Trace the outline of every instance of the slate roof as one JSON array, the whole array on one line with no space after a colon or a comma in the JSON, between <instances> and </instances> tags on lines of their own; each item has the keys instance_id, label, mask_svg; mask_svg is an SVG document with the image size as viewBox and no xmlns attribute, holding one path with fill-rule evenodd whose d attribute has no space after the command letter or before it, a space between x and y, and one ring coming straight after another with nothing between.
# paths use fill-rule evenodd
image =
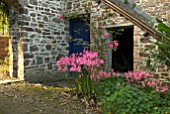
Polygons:
<instances>
[{"instance_id":1,"label":"slate roof","mask_svg":"<svg viewBox=\"0 0 170 114\"><path fill-rule=\"evenodd\" d=\"M130 21L153 36L156 37L156 34L157 32L153 27L156 22L157 21L153 18L152 18L142 10L139 6L135 6L135 4L130 0L101 0L102 2L117 12L122 15Z\"/></svg>"}]
</instances>

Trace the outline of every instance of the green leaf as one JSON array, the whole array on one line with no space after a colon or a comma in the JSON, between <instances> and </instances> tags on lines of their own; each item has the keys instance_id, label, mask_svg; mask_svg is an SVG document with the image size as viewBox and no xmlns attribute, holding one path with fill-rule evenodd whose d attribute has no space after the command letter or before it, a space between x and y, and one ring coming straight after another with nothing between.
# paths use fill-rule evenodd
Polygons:
<instances>
[{"instance_id":1,"label":"green leaf","mask_svg":"<svg viewBox=\"0 0 170 114\"><path fill-rule=\"evenodd\" d=\"M135 108L133 108L132 111L135 112L138 110Z\"/></svg>"},{"instance_id":2,"label":"green leaf","mask_svg":"<svg viewBox=\"0 0 170 114\"><path fill-rule=\"evenodd\" d=\"M106 104L106 108L109 109L112 107L112 103L111 102L107 102Z\"/></svg>"},{"instance_id":3,"label":"green leaf","mask_svg":"<svg viewBox=\"0 0 170 114\"><path fill-rule=\"evenodd\" d=\"M110 101L114 101L117 97L117 95L116 94L112 94L110 97Z\"/></svg>"},{"instance_id":4,"label":"green leaf","mask_svg":"<svg viewBox=\"0 0 170 114\"><path fill-rule=\"evenodd\" d=\"M154 110L158 110L158 107L154 107Z\"/></svg>"},{"instance_id":5,"label":"green leaf","mask_svg":"<svg viewBox=\"0 0 170 114\"><path fill-rule=\"evenodd\" d=\"M110 91L108 91L104 94L109 95L110 93Z\"/></svg>"},{"instance_id":6,"label":"green leaf","mask_svg":"<svg viewBox=\"0 0 170 114\"><path fill-rule=\"evenodd\" d=\"M151 110L149 106L147 109L147 111L150 111Z\"/></svg>"},{"instance_id":7,"label":"green leaf","mask_svg":"<svg viewBox=\"0 0 170 114\"><path fill-rule=\"evenodd\" d=\"M103 103L102 102L98 102L98 105L103 105Z\"/></svg>"},{"instance_id":8,"label":"green leaf","mask_svg":"<svg viewBox=\"0 0 170 114\"><path fill-rule=\"evenodd\" d=\"M138 108L138 109L141 113L143 110L142 108Z\"/></svg>"}]
</instances>

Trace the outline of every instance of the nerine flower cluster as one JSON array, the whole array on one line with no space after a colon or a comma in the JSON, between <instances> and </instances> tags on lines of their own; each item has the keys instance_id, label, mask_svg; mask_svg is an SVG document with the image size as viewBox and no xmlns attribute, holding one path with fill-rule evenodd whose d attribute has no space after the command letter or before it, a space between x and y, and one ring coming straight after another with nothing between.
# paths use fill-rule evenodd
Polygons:
<instances>
[{"instance_id":1,"label":"nerine flower cluster","mask_svg":"<svg viewBox=\"0 0 170 114\"><path fill-rule=\"evenodd\" d=\"M114 72L114 70L112 70L109 72L106 71L101 69L100 66L104 64L104 60L99 58L98 56L98 52L93 52L86 50L85 50L81 53L76 53L78 54L73 53L70 57L61 57L56 63L56 64L58 67L58 71L64 72L68 71L72 72L76 72L79 73L80 76L87 75L87 74L83 74L82 71L84 68L87 72L88 71L88 76L92 77L90 78L96 80L97 80L103 77L110 77L112 75L119 76L119 74Z\"/></svg>"},{"instance_id":2,"label":"nerine flower cluster","mask_svg":"<svg viewBox=\"0 0 170 114\"><path fill-rule=\"evenodd\" d=\"M88 68L98 66L101 64L104 64L104 60L98 58L98 52L93 52L84 50L83 52L78 54L77 52L77 54L73 53L70 57L61 57L60 60L59 59L56 63L58 67L58 70L64 72L68 70L74 72L81 72L82 68L82 66L87 69Z\"/></svg>"},{"instance_id":3,"label":"nerine flower cluster","mask_svg":"<svg viewBox=\"0 0 170 114\"><path fill-rule=\"evenodd\" d=\"M126 81L130 83L136 82L140 83L143 87L150 87L155 88L157 92L162 92L162 93L167 91L168 89L168 85L163 83L163 82L157 79L153 80L154 75L151 74L140 70L134 72L130 71L126 73L125 72Z\"/></svg>"}]
</instances>

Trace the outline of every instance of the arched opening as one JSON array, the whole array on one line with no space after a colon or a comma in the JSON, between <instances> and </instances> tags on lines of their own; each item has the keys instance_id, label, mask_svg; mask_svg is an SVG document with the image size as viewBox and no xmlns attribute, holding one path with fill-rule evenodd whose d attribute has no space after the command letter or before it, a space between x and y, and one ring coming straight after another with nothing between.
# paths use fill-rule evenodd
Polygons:
<instances>
[{"instance_id":1,"label":"arched opening","mask_svg":"<svg viewBox=\"0 0 170 114\"><path fill-rule=\"evenodd\" d=\"M17 2L13 0L0 0L0 9L2 13L1 13L4 18L4 20L0 21L3 23L0 23L2 28L0 33L2 38L3 42L0 43L5 46L1 46L1 50L6 50L5 47L9 48L8 49L8 50L9 51L5 52L9 54L4 54L9 61L8 60L9 65L8 66L9 68L5 70L8 70L8 77L13 78L23 79L24 73L23 58L23 54L22 37L23 39L22 32L22 20L21 15L23 12L22 7L19 3L17 0ZM5 39L6 37L6 41ZM3 60L2 58L1 60ZM3 68L5 68L4 66ZM6 56L7 55L9 56Z\"/></svg>"}]
</instances>

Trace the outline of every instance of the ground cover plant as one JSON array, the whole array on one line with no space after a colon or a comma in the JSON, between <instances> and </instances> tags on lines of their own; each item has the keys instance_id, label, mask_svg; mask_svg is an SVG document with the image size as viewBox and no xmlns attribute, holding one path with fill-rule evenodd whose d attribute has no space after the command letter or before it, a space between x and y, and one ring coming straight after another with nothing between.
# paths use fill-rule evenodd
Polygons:
<instances>
[{"instance_id":1,"label":"ground cover plant","mask_svg":"<svg viewBox=\"0 0 170 114\"><path fill-rule=\"evenodd\" d=\"M101 51L100 48L96 50L95 46L91 48L91 51L85 50L81 53L74 53L70 56L61 58L56 62L59 71L67 73L65 75L68 77L72 76L74 85L68 84L69 87L73 94L73 95L77 95L81 98L84 98L88 103L92 102L97 104L101 112L107 114L162 114L166 114L170 113L170 99L169 84L165 83L151 74L140 70L134 71L130 71L120 75L120 74L114 72L114 70L109 70L104 67L105 60L104 59L104 51L106 51L104 45L99 45L104 41L108 41L107 47L116 51L118 47L118 41L114 40L106 40L110 34L104 29L107 27L102 25L97 28L102 31L99 36L102 36L100 41L96 43L97 47L103 47ZM165 35L162 42L153 43L157 46L161 49L157 52L169 55L169 48L167 48L169 43L169 31L167 31L167 26L160 22L157 27L160 31L161 29ZM158 60L166 60L166 62L160 62L168 66L169 62L168 56L163 56L167 59L163 59L155 55L152 55ZM65 19L62 15L58 18ZM155 62L159 63L158 61Z\"/></svg>"},{"instance_id":2,"label":"ground cover plant","mask_svg":"<svg viewBox=\"0 0 170 114\"><path fill-rule=\"evenodd\" d=\"M85 99L88 103L92 102L97 104L101 112L104 113L126 114L133 113L131 114L139 113L143 114L147 113L154 114L166 113L170 113L170 100L168 88L168 84L167 84L156 78L152 74L140 70L127 72L121 75L110 70L108 71L101 69L104 68L99 66L105 63L104 61L98 57L98 52L85 51L79 54L74 54L69 57L63 57L57 61L58 70L63 72L67 72L67 76L73 76L74 86L68 85L73 94Z\"/></svg>"},{"instance_id":3,"label":"ground cover plant","mask_svg":"<svg viewBox=\"0 0 170 114\"><path fill-rule=\"evenodd\" d=\"M149 114L166 114L170 113L170 93L168 90L168 85L164 84L160 81L158 79L154 81L149 81L147 76L151 75L142 71L136 71L138 72L133 72L125 73L125 76L121 76L117 77L118 76L114 76L107 78L102 78L99 83L96 89L96 93L98 98L99 98L99 102L98 104L101 111L106 114ZM144 79L146 83L142 85ZM145 78L146 79L148 80L146 82ZM144 77L146 76L147 78ZM133 80L128 80L131 79Z\"/></svg>"}]
</instances>

